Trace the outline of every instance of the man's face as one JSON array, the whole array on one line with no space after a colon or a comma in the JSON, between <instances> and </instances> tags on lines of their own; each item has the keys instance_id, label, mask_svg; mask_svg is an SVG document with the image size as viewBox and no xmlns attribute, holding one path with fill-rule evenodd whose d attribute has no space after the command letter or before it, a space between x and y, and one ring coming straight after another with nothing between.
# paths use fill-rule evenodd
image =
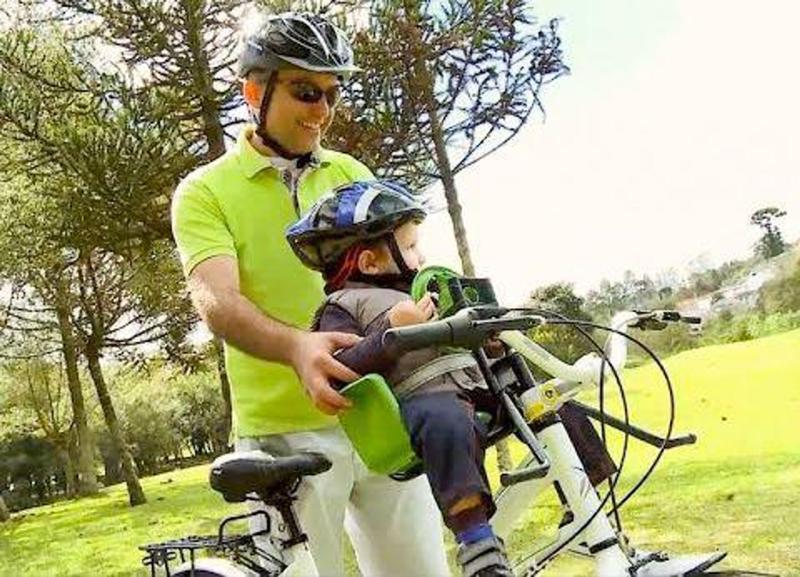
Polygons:
<instances>
[{"instance_id":1,"label":"man's face","mask_svg":"<svg viewBox=\"0 0 800 577\"><path fill-rule=\"evenodd\" d=\"M276 84L268 107L266 126L268 134L290 152L300 155L310 152L319 146L322 137L332 121L334 115L335 101L332 105L329 100L338 100L339 81L336 75L299 70L282 70L277 73Z\"/></svg>"}]
</instances>

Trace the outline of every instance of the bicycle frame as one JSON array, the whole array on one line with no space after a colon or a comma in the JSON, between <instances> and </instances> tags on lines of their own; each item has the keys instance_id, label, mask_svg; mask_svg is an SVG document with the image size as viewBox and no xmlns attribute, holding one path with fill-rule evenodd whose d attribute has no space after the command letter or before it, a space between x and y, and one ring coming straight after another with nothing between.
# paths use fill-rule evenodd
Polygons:
<instances>
[{"instance_id":1,"label":"bicycle frame","mask_svg":"<svg viewBox=\"0 0 800 577\"><path fill-rule=\"evenodd\" d=\"M536 553L523 567L523 574L530 568L539 569L557 551L562 551L572 542L585 541L596 561L596 573L600 577L624 574L631 562L620 545L617 533L602 510L602 504L584 470L583 466L563 425L556 419L549 419L535 433L551 465L546 476L504 487L496 496L497 511L492 520L495 531L505 539L510 535L516 522L542 492L554 483L558 484L574 517L572 523L561 529L555 541ZM499 338L529 361L558 379L555 383L546 384L551 396L542 395L538 398L547 398L545 409L551 414L576 393L597 381L603 367L601 358L595 354L581 358L575 365L568 365L520 333L509 331L500 334ZM608 357L619 372L624 364L626 353L624 336L611 335ZM635 319L636 315L623 314L616 317L615 327L624 328L628 319ZM535 455L530 455L517 469L528 469L534 464ZM575 529L586 524L586 528L576 533Z\"/></svg>"},{"instance_id":2,"label":"bicycle frame","mask_svg":"<svg viewBox=\"0 0 800 577\"><path fill-rule=\"evenodd\" d=\"M494 499L498 508L492 520L495 531L505 539L509 536L520 517L547 487L557 484L564 500L573 514L572 522L560 527L556 539L522 561L520 574L529 575L538 571L557 554L580 542L586 543L585 550L595 559L597 577L628 575L632 562L632 552L627 543L612 526L603 510L603 504L588 478L565 428L555 416L555 411L580 391L601 381L619 377L627 356L626 328L641 320L641 316L635 312L626 311L616 314L612 321L612 331L606 347L606 361L595 353L588 354L572 365L568 365L517 331L502 332L499 338L531 363L541 368L556 378L537 386L538 390L526 403L526 417L532 417L536 437L549 461L548 475L516 483L505 483ZM612 424L649 443L667 448L695 442L696 437L689 435L675 439L662 439L612 418ZM535 451L516 467L518 471L530 470L537 462ZM709 565L721 559L723 555L704 560Z\"/></svg>"}]
</instances>

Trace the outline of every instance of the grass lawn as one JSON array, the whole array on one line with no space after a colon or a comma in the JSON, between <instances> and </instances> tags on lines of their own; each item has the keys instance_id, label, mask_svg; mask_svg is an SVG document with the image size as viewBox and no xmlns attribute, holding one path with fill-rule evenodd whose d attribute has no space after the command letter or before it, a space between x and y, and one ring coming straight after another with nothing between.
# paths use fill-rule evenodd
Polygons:
<instances>
[{"instance_id":1,"label":"grass lawn","mask_svg":"<svg viewBox=\"0 0 800 577\"><path fill-rule=\"evenodd\" d=\"M800 330L748 342L697 349L674 356L666 362L674 383L677 405L676 433L691 431L698 434L699 444L667 451L653 478L622 511L626 531L635 543L645 548L687 552L723 549L730 552L722 567L800 577L800 543L794 523L800 515ZM239 510L226 504L207 487L207 466L201 466L142 479L149 503L136 509L128 507L124 484L108 488L97 497L37 508L14 515L11 521L0 526L0 576L25 576L145 575L137 545L183 535L215 533L219 517ZM625 373L632 420L660 433L666 425L666 393L652 364ZM509 544L511 553L519 556L533 541L550 533L561 513L550 495L532 507ZM637 444L631 448L621 487L630 486L646 467L654 452ZM545 571L544 576L591 575L592 565L565 555ZM613 398L607 402L613 413L621 414ZM618 451L619 437L610 436L611 445Z\"/></svg>"}]
</instances>

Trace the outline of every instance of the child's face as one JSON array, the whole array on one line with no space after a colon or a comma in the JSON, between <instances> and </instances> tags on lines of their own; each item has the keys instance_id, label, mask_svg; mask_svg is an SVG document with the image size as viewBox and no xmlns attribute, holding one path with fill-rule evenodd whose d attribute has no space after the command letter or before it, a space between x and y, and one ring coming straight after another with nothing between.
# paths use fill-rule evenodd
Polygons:
<instances>
[{"instance_id":1,"label":"child's face","mask_svg":"<svg viewBox=\"0 0 800 577\"><path fill-rule=\"evenodd\" d=\"M425 264L425 258L418 245L419 233L419 223L410 221L397 228L394 233L398 247L408 267L413 270L418 270ZM365 250L359 260L358 265L362 273L373 275L396 273L400 272L396 265L388 248L384 242L374 248Z\"/></svg>"},{"instance_id":2,"label":"child's face","mask_svg":"<svg viewBox=\"0 0 800 577\"><path fill-rule=\"evenodd\" d=\"M408 267L412 270L419 270L425 262L425 258L418 245L419 237L419 223L410 221L395 230L395 236L398 247Z\"/></svg>"}]
</instances>

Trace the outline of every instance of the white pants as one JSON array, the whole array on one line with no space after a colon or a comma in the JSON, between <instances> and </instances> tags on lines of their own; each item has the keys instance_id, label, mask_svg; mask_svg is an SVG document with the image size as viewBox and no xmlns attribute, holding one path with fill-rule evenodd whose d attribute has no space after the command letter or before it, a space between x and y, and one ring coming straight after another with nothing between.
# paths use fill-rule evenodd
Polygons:
<instances>
[{"instance_id":1,"label":"white pants","mask_svg":"<svg viewBox=\"0 0 800 577\"><path fill-rule=\"evenodd\" d=\"M444 548L441 515L435 504L426 477L422 475L411 481L401 482L369 472L340 428L336 428L255 438L241 438L236 443L236 450L261 449L276 456L305 451L322 452L332 463L331 469L322 474L305 478L299 490L295 508L302 530L308 535L311 554L318 577L339 577L344 575L342 548L343 528L347 532L356 554L360 572L365 577L444 577L450 575ZM314 575L314 570L307 561L299 560L286 572L295 575ZM250 530L259 529L257 517ZM252 508L264 509L263 505L253 503ZM276 513L270 512L271 517L277 521Z\"/></svg>"}]
</instances>

